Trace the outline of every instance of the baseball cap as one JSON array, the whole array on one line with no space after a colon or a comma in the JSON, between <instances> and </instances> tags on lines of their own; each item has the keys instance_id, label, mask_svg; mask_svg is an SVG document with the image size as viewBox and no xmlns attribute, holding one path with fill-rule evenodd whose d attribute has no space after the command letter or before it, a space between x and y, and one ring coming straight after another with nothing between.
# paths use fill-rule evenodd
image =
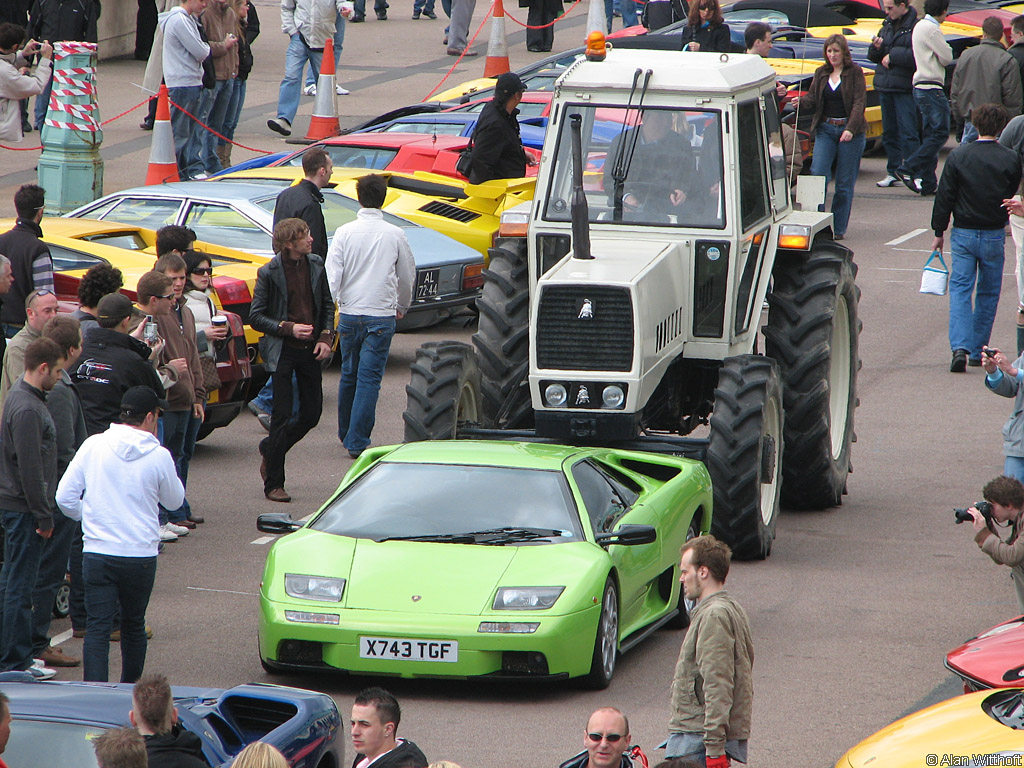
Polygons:
<instances>
[{"instance_id":1,"label":"baseball cap","mask_svg":"<svg viewBox=\"0 0 1024 768\"><path fill-rule=\"evenodd\" d=\"M122 397L120 407L122 414L133 416L142 416L160 409L166 410L170 407L167 401L158 397L151 387L139 385L128 389Z\"/></svg>"},{"instance_id":2,"label":"baseball cap","mask_svg":"<svg viewBox=\"0 0 1024 768\"><path fill-rule=\"evenodd\" d=\"M113 293L105 295L101 298L97 306L97 319L120 321L132 314L133 306L131 301L126 295L119 293Z\"/></svg>"},{"instance_id":3,"label":"baseball cap","mask_svg":"<svg viewBox=\"0 0 1024 768\"><path fill-rule=\"evenodd\" d=\"M509 94L516 93L527 90L526 84L522 80L519 75L513 72L507 72L500 75L497 80L495 88L496 92L503 92Z\"/></svg>"}]
</instances>

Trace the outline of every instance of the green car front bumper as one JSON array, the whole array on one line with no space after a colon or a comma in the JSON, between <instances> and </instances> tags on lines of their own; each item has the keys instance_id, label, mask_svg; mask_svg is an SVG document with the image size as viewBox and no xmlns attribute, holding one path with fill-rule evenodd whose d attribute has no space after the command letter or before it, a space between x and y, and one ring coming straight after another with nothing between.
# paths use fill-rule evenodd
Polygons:
<instances>
[{"instance_id":1,"label":"green car front bumper","mask_svg":"<svg viewBox=\"0 0 1024 768\"><path fill-rule=\"evenodd\" d=\"M590 669L601 605L566 615L533 615L528 610L480 615L428 615L394 611L352 610L310 601L276 602L260 595L259 644L262 661L271 668L335 669L352 673L408 677L444 677L561 678L587 675ZM409 643L392 648L395 658L365 658L360 655L360 637L388 638ZM438 641L457 641L457 661L415 660L400 657L406 652L438 653ZM532 633L479 633L481 622L537 622L539 627ZM285 611L338 617L338 624L296 622L285 617Z\"/></svg>"}]
</instances>

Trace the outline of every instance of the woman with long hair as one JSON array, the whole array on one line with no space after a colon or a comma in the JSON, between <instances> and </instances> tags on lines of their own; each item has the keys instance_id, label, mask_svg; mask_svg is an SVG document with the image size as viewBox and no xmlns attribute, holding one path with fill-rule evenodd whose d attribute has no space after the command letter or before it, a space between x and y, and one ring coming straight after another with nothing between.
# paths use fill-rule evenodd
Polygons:
<instances>
[{"instance_id":1,"label":"woman with long hair","mask_svg":"<svg viewBox=\"0 0 1024 768\"><path fill-rule=\"evenodd\" d=\"M816 136L810 174L826 178L826 191L834 170L835 188L832 203L834 240L841 240L845 235L851 212L854 188L866 142L866 123L865 119L866 83L862 68L853 63L846 39L843 35L833 34L826 39L823 46L825 63L816 70L807 94L800 99L800 107L813 110L811 132Z\"/></svg>"},{"instance_id":2,"label":"woman with long hair","mask_svg":"<svg viewBox=\"0 0 1024 768\"><path fill-rule=\"evenodd\" d=\"M728 53L732 51L729 26L725 23L718 0L693 0L690 6L687 25L682 30L682 50L695 51Z\"/></svg>"}]
</instances>

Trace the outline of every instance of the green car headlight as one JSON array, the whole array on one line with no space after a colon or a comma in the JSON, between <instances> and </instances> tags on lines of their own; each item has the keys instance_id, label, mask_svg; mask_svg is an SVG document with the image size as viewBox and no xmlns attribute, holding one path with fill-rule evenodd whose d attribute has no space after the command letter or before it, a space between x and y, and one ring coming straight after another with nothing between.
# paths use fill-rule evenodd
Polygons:
<instances>
[{"instance_id":1,"label":"green car headlight","mask_svg":"<svg viewBox=\"0 0 1024 768\"><path fill-rule=\"evenodd\" d=\"M492 606L492 610L541 610L551 608L565 588L563 585L555 587L503 587L498 589Z\"/></svg>"},{"instance_id":2,"label":"green car headlight","mask_svg":"<svg viewBox=\"0 0 1024 768\"><path fill-rule=\"evenodd\" d=\"M346 582L345 579L324 577L296 574L285 574L285 590L288 595L295 598L340 603Z\"/></svg>"}]
</instances>

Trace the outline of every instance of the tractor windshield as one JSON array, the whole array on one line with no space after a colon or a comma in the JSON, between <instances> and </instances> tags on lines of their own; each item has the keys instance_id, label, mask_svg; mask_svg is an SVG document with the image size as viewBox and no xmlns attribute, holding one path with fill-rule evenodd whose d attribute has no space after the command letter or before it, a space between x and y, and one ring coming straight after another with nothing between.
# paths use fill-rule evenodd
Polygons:
<instances>
[{"instance_id":1,"label":"tractor windshield","mask_svg":"<svg viewBox=\"0 0 1024 768\"><path fill-rule=\"evenodd\" d=\"M572 153L569 116L579 114L582 119L583 176L591 223L619 222L632 225L666 226L720 229L726 224L722 190L721 112L712 110L655 108L628 109L595 105L567 105L562 114L551 187L544 210L544 218L553 221L569 221L572 195Z\"/></svg>"}]
</instances>

